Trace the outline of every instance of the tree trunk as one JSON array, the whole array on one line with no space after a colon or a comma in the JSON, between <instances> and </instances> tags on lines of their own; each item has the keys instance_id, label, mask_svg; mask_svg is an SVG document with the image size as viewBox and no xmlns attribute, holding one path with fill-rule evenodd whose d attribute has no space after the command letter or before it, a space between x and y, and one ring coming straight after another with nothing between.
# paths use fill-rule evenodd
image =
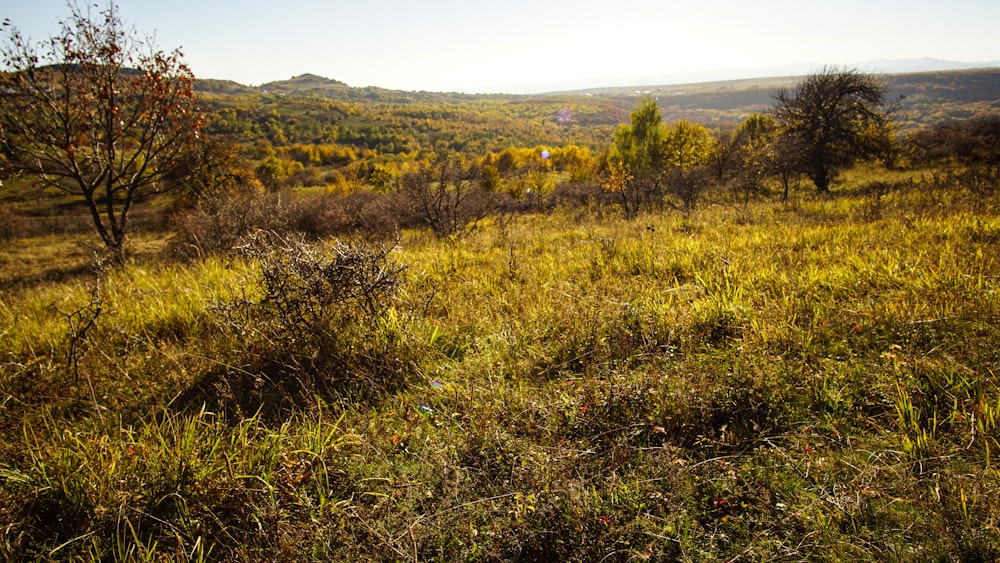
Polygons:
<instances>
[{"instance_id":1,"label":"tree trunk","mask_svg":"<svg viewBox=\"0 0 1000 563\"><path fill-rule=\"evenodd\" d=\"M815 167L809 175L814 184L819 192L825 194L829 192L830 177L831 175L829 171L822 167Z\"/></svg>"}]
</instances>

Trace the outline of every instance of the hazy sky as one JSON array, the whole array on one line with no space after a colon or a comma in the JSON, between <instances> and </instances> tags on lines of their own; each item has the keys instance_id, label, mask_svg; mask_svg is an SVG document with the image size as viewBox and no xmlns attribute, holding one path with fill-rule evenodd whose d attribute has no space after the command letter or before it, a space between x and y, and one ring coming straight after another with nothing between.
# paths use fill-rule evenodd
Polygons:
<instances>
[{"instance_id":1,"label":"hazy sky","mask_svg":"<svg viewBox=\"0 0 1000 563\"><path fill-rule=\"evenodd\" d=\"M932 58L970 62L1000 61L1000 0L837 0L660 1L650 0L489 0L387 0L375 3L362 0L169 0L118 0L122 17L145 35L155 33L158 45L165 50L181 47L196 77L223 78L254 85L310 72L356 85L408 90L483 92L523 92L553 90L581 79L594 79L606 86L636 85L638 79L721 69L758 69L803 62L844 66L875 59ZM0 19L6 18L35 40L47 38L69 12L65 0L0 0Z\"/></svg>"}]
</instances>

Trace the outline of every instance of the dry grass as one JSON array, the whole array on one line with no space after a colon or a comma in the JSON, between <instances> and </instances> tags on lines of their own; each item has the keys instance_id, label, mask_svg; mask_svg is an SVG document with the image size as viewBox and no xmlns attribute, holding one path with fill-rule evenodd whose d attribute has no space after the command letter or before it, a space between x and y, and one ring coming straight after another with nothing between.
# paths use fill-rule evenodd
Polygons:
<instances>
[{"instance_id":1,"label":"dry grass","mask_svg":"<svg viewBox=\"0 0 1000 563\"><path fill-rule=\"evenodd\" d=\"M75 374L66 361L73 328L66 313L84 309L92 299L87 276L5 290L0 307L0 395L4 402L0 456L0 552L11 559L346 560L992 560L1000 556L999 392L1000 266L994 253L1000 233L995 197L925 176L921 181L858 169L827 199L800 194L789 204L756 201L745 208L714 205L684 217L660 214L623 222L613 214L566 210L487 223L461 240L438 240L424 232L406 232L392 258L407 267L400 294L335 341L363 361L328 365L342 374L392 369L398 387L387 393L336 392L314 395L275 416L229 409L241 387L279 401L291 388L268 385L277 374L296 375L291 363L260 362L265 334L235 339L219 305L260 293L258 266L237 259L127 266L102 278L103 312L78 342Z\"/></svg>"}]
</instances>

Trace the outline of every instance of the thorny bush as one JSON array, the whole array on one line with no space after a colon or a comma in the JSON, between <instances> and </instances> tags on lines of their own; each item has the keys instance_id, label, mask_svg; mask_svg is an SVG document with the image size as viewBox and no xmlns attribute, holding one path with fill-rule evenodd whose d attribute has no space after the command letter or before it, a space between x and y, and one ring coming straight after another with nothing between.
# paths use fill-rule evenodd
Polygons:
<instances>
[{"instance_id":1,"label":"thorny bush","mask_svg":"<svg viewBox=\"0 0 1000 563\"><path fill-rule=\"evenodd\" d=\"M243 297L221 307L223 321L233 337L233 345L246 361L225 377L226 388L220 390L243 409L296 407L317 397L367 399L399 389L404 384L407 362L403 359L400 329L389 309L400 286L404 267L393 263L389 256L395 246L350 245L339 241L328 243L309 243L300 235L283 235L261 230L246 238L240 250L260 268Z\"/></svg>"}]
</instances>

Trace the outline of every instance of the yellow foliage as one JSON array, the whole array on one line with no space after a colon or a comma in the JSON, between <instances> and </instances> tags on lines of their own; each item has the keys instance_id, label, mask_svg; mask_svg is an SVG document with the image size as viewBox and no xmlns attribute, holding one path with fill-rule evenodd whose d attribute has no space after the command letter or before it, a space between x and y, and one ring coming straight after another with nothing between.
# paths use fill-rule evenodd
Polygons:
<instances>
[{"instance_id":1,"label":"yellow foliage","mask_svg":"<svg viewBox=\"0 0 1000 563\"><path fill-rule=\"evenodd\" d=\"M602 187L606 191L614 193L622 193L627 190L633 177L629 171L627 166L622 160L613 160L607 164L609 171L607 176L602 183Z\"/></svg>"}]
</instances>

